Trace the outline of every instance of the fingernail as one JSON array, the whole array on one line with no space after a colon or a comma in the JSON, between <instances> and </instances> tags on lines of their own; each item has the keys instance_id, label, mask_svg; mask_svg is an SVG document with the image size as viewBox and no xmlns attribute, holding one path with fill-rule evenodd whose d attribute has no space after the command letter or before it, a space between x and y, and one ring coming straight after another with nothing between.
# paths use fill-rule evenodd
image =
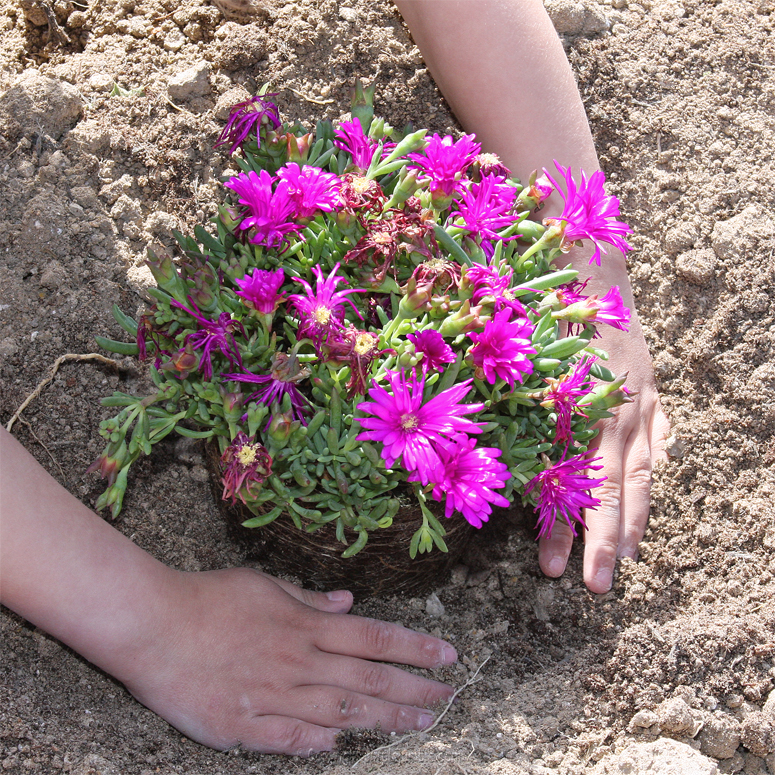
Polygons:
<instances>
[{"instance_id":1,"label":"fingernail","mask_svg":"<svg viewBox=\"0 0 775 775\"><path fill-rule=\"evenodd\" d=\"M551 558L547 564L548 575L555 577L559 576L563 573L565 564L563 558L557 554Z\"/></svg>"},{"instance_id":2,"label":"fingernail","mask_svg":"<svg viewBox=\"0 0 775 775\"><path fill-rule=\"evenodd\" d=\"M418 722L418 729L422 730L426 729L432 725L435 720L434 715L428 713L424 713L420 715Z\"/></svg>"},{"instance_id":3,"label":"fingernail","mask_svg":"<svg viewBox=\"0 0 775 775\"><path fill-rule=\"evenodd\" d=\"M442 649L441 661L443 665L447 665L452 664L456 662L458 657L455 648L448 644L445 644Z\"/></svg>"},{"instance_id":4,"label":"fingernail","mask_svg":"<svg viewBox=\"0 0 775 775\"><path fill-rule=\"evenodd\" d=\"M334 603L338 603L343 602L349 598L349 592L345 590L337 590L331 592L325 593L328 600Z\"/></svg>"},{"instance_id":5,"label":"fingernail","mask_svg":"<svg viewBox=\"0 0 775 775\"><path fill-rule=\"evenodd\" d=\"M612 583L612 570L608 568L600 568L595 576L595 581L599 586L604 588L603 591L606 592L610 590Z\"/></svg>"}]
</instances>

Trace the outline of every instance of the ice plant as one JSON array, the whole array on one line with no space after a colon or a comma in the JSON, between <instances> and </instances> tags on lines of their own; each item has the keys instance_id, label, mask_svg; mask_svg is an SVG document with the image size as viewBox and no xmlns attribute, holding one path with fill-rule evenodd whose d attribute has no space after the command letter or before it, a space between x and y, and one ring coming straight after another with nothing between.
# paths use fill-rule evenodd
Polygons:
<instances>
[{"instance_id":1,"label":"ice plant","mask_svg":"<svg viewBox=\"0 0 775 775\"><path fill-rule=\"evenodd\" d=\"M538 538L550 538L557 519L563 518L576 536L575 522L587 529L581 511L587 508L594 509L600 505L600 500L591 495L590 491L604 482L606 477L592 478L583 473L588 470L596 471L602 469L601 465L592 465L602 458L587 459L584 455L577 455L553 464L537 474L526 486L526 493L530 494L533 490L537 490Z\"/></svg>"},{"instance_id":2,"label":"ice plant","mask_svg":"<svg viewBox=\"0 0 775 775\"><path fill-rule=\"evenodd\" d=\"M506 498L494 490L504 488L510 477L507 465L496 459L502 455L501 450L476 446L476 439L466 436L458 436L446 444L440 444L436 447L440 460L432 478L434 485L432 493L436 501L446 497L445 516L450 517L458 510L466 520L475 527L480 528L483 522L487 522L493 506L506 507L510 505Z\"/></svg>"},{"instance_id":3,"label":"ice plant","mask_svg":"<svg viewBox=\"0 0 775 775\"><path fill-rule=\"evenodd\" d=\"M535 349L531 343L532 325L527 319L511 320L512 312L508 309L502 309L484 327L482 333L471 333L470 337L474 344L469 353L472 362L476 368L476 374L479 379L484 379L491 384L495 384L498 380L505 380L513 390L516 382L521 382L533 372L534 366L528 355L535 354Z\"/></svg>"},{"instance_id":4,"label":"ice plant","mask_svg":"<svg viewBox=\"0 0 775 775\"><path fill-rule=\"evenodd\" d=\"M295 163L289 163L277 171L277 177L284 183L295 210L296 218L303 219L314 217L318 211L331 212L341 205L341 201L339 192L341 185L339 178L334 174L325 172L317 167L307 165L302 167Z\"/></svg>"},{"instance_id":5,"label":"ice plant","mask_svg":"<svg viewBox=\"0 0 775 775\"><path fill-rule=\"evenodd\" d=\"M254 269L251 274L241 278L235 278L235 283L241 289L235 294L243 299L246 306L264 315L270 315L275 312L285 297L279 292L285 280L285 274L281 267L273 271Z\"/></svg>"},{"instance_id":6,"label":"ice plant","mask_svg":"<svg viewBox=\"0 0 775 775\"><path fill-rule=\"evenodd\" d=\"M455 193L460 193L464 190L463 177L467 169L476 158L481 148L480 144L476 142L473 135L465 135L456 141L449 135L442 137L435 133L429 140L424 152L408 154L411 161L409 168L418 170L421 174L421 179L426 179L433 204L440 209L446 209L451 202Z\"/></svg>"},{"instance_id":7,"label":"ice plant","mask_svg":"<svg viewBox=\"0 0 775 775\"><path fill-rule=\"evenodd\" d=\"M581 171L579 184L573 179L571 167L563 167L555 160L555 166L565 182L565 191L545 169L544 173L564 200L564 207L562 213L556 221L562 229L563 241L567 244L586 239L591 240L596 248L590 259L590 264L594 263L600 266L601 253L607 253L600 243L608 243L623 252L630 250L630 246L625 240L625 236L631 232L631 227L617 219L620 214L619 200L613 196L606 195L604 188L605 176L601 170L597 170L588 179L585 172Z\"/></svg>"},{"instance_id":8,"label":"ice plant","mask_svg":"<svg viewBox=\"0 0 775 775\"><path fill-rule=\"evenodd\" d=\"M340 266L337 262L326 279L323 278L322 270L317 266L312 269L318 281L314 292L308 282L300 278L293 278L305 289L305 294L293 294L287 299L300 317L299 338L307 337L311 339L316 348L319 348L329 335L342 327L347 303L360 316L358 310L348 296L359 291L358 289L335 290L338 284L347 281L345 277L336 273Z\"/></svg>"},{"instance_id":9,"label":"ice plant","mask_svg":"<svg viewBox=\"0 0 775 775\"><path fill-rule=\"evenodd\" d=\"M115 307L114 316L131 341L99 340L103 347L147 361L149 395L115 393L104 401L118 413L99 427L107 448L90 469L105 475L108 485L97 505L120 512L131 465L171 433L207 440L218 454L224 499L249 509L245 525L257 528L281 518L308 532L330 531L349 556L362 550L372 533L407 517L404 510L419 516L408 546L409 556L445 546L446 520L482 527L495 509L520 502L538 507L540 536L549 535L557 519L582 524L581 509L595 507L595 461L586 459L599 420L630 398L623 375L615 378L604 366L605 354L592 344L600 324L627 330L630 316L617 287L587 295L587 279L562 261L564 249L589 239L597 262L606 243L625 249L628 228L618 221L618 202L603 191L601 173L575 178L558 164L564 194L551 178L533 174L524 186L470 134L458 138L394 129L373 114L372 91L359 87L350 122L283 122L269 98L259 96L234 107L219 142L229 146L240 171L224 181L224 200L209 224L195 226L193 236L176 235L180 250L149 255L148 265L157 284L136 323ZM562 217L542 223L538 214L548 196L564 198Z\"/></svg>"},{"instance_id":10,"label":"ice plant","mask_svg":"<svg viewBox=\"0 0 775 775\"><path fill-rule=\"evenodd\" d=\"M402 372L387 372L386 377L391 393L375 382L367 395L372 400L358 404L358 410L369 417L359 419L360 425L368 430L358 435L358 440L371 440L383 443L382 456L390 469L400 457L402 466L412 474L416 472L418 480L425 486L431 479L435 468L441 463L436 445L459 433L479 433L480 429L476 423L462 416L483 409L482 404L464 404L460 403L469 391L470 381L464 382L438 394L427 402L423 402L425 377L407 379Z\"/></svg>"},{"instance_id":11,"label":"ice plant","mask_svg":"<svg viewBox=\"0 0 775 775\"><path fill-rule=\"evenodd\" d=\"M281 122L276 105L269 100L259 96L254 96L248 100L238 103L232 107L227 123L218 138L215 147L225 144L230 143L229 153L233 154L248 138L252 130L258 139L262 125L268 126L272 129L280 128Z\"/></svg>"},{"instance_id":12,"label":"ice plant","mask_svg":"<svg viewBox=\"0 0 775 775\"><path fill-rule=\"evenodd\" d=\"M252 243L273 248L281 248L286 245L290 234L300 231L301 225L293 221L296 205L289 185L275 185L272 176L263 169L259 174L252 170L247 173L241 173L223 184L237 194L239 203L246 207L245 217L240 222L239 229L250 232L249 238Z\"/></svg>"},{"instance_id":13,"label":"ice plant","mask_svg":"<svg viewBox=\"0 0 775 775\"><path fill-rule=\"evenodd\" d=\"M267 450L259 443L247 436L244 432L240 432L222 454L221 461L223 465L223 500L231 500L233 504L238 499L247 504L251 498L259 491L263 483L272 472L272 459Z\"/></svg>"}]
</instances>

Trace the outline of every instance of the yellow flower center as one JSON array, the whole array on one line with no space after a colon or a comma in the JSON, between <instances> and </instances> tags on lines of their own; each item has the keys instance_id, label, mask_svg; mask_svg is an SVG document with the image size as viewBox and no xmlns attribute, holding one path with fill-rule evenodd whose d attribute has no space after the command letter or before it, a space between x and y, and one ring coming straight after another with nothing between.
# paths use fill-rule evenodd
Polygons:
<instances>
[{"instance_id":1,"label":"yellow flower center","mask_svg":"<svg viewBox=\"0 0 775 775\"><path fill-rule=\"evenodd\" d=\"M416 429L418 425L418 420L416 416L412 414L407 413L407 414L402 415L400 419L402 428L407 431Z\"/></svg>"},{"instance_id":2,"label":"yellow flower center","mask_svg":"<svg viewBox=\"0 0 775 775\"><path fill-rule=\"evenodd\" d=\"M315 320L318 324L322 325L326 325L329 321L331 316L331 310L324 306L319 306L315 309L314 316Z\"/></svg>"},{"instance_id":3,"label":"yellow flower center","mask_svg":"<svg viewBox=\"0 0 775 775\"><path fill-rule=\"evenodd\" d=\"M357 194L361 195L368 191L371 186L371 181L364 177L353 177L351 181L351 185L353 189Z\"/></svg>"},{"instance_id":4,"label":"yellow flower center","mask_svg":"<svg viewBox=\"0 0 775 775\"><path fill-rule=\"evenodd\" d=\"M481 153L477 156L477 160L481 166L490 165L497 165L501 163L500 158L496 154L490 153Z\"/></svg>"},{"instance_id":5,"label":"yellow flower center","mask_svg":"<svg viewBox=\"0 0 775 775\"><path fill-rule=\"evenodd\" d=\"M375 244L389 244L392 240L391 235L387 232L378 232L373 235L372 239Z\"/></svg>"},{"instance_id":6,"label":"yellow flower center","mask_svg":"<svg viewBox=\"0 0 775 775\"><path fill-rule=\"evenodd\" d=\"M246 444L241 447L236 456L242 466L246 467L254 463L257 458L257 449L256 445L250 444Z\"/></svg>"},{"instance_id":7,"label":"yellow flower center","mask_svg":"<svg viewBox=\"0 0 775 775\"><path fill-rule=\"evenodd\" d=\"M354 348L354 352L358 355L362 356L368 354L374 349L375 345L374 337L367 333L359 333L356 337Z\"/></svg>"}]
</instances>

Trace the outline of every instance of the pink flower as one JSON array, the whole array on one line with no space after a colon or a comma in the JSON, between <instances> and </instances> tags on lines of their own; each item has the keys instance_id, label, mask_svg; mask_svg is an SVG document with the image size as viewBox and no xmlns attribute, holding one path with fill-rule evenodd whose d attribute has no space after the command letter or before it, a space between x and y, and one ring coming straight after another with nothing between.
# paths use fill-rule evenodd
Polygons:
<instances>
[{"instance_id":1,"label":"pink flower","mask_svg":"<svg viewBox=\"0 0 775 775\"><path fill-rule=\"evenodd\" d=\"M250 238L252 243L269 247L282 247L288 240L288 233L299 232L301 225L293 222L295 207L288 185L278 186L273 192L273 179L264 169L260 173L252 171L234 176L223 185L236 193L239 199L239 203L247 208L246 216L238 226L243 230L256 230Z\"/></svg>"},{"instance_id":2,"label":"pink flower","mask_svg":"<svg viewBox=\"0 0 775 775\"><path fill-rule=\"evenodd\" d=\"M357 405L360 412L373 416L357 420L367 431L358 435L358 440L371 440L383 443L381 455L389 469L400 457L403 468L410 473L416 472L416 479L425 486L432 478L434 472L441 462L436 446L456 434L480 433L478 424L461 416L479 411L484 408L483 404L460 404L470 389L471 379L443 391L423 404L424 377L408 380L402 372L387 371L386 375L392 394L374 382L367 396L372 400Z\"/></svg>"},{"instance_id":3,"label":"pink flower","mask_svg":"<svg viewBox=\"0 0 775 775\"><path fill-rule=\"evenodd\" d=\"M625 306L618 286L613 286L601 299L596 296L580 297L581 300L574 302L560 311L553 313L554 318L566 320L570 323L605 323L623 331L628 331L631 314L630 310Z\"/></svg>"},{"instance_id":4,"label":"pink flower","mask_svg":"<svg viewBox=\"0 0 775 775\"><path fill-rule=\"evenodd\" d=\"M356 119L348 122L342 122L335 132L334 144L338 149L347 151L351 154L353 166L366 171L370 165L378 143L365 135L363 128L359 120Z\"/></svg>"},{"instance_id":5,"label":"pink flower","mask_svg":"<svg viewBox=\"0 0 775 775\"><path fill-rule=\"evenodd\" d=\"M461 218L463 222L462 226L470 235L478 241L488 258L492 257L494 249L492 242L498 239L497 232L511 225L515 219L514 215L509 214L515 201L517 193L515 188L504 183L502 178L487 175L478 183L473 183L469 189L463 191L461 197L455 203L457 209L450 214L451 219Z\"/></svg>"},{"instance_id":6,"label":"pink flower","mask_svg":"<svg viewBox=\"0 0 775 775\"><path fill-rule=\"evenodd\" d=\"M226 125L219 136L214 148L226 143L231 143L230 153L234 153L248 137L252 129L254 130L258 141L262 126L269 125L273 129L279 128L281 124L277 107L274 103L259 96L255 96L248 100L235 104L232 108Z\"/></svg>"},{"instance_id":7,"label":"pink flower","mask_svg":"<svg viewBox=\"0 0 775 775\"><path fill-rule=\"evenodd\" d=\"M434 204L443 209L448 206L455 193L463 190L461 181L467 168L474 161L482 146L474 140L474 135L465 135L456 142L449 134L443 138L435 133L422 153L412 153L408 155L412 162L408 168L419 170L428 182Z\"/></svg>"},{"instance_id":8,"label":"pink flower","mask_svg":"<svg viewBox=\"0 0 775 775\"><path fill-rule=\"evenodd\" d=\"M475 344L468 352L476 368L477 379L485 379L492 385L500 379L507 381L513 391L516 381L522 382L524 378L533 372L534 366L527 356L537 353L531 342L533 325L526 319L510 321L511 309L501 309L491 320L486 323L482 332L468 335Z\"/></svg>"},{"instance_id":9,"label":"pink flower","mask_svg":"<svg viewBox=\"0 0 775 775\"><path fill-rule=\"evenodd\" d=\"M330 212L343 204L339 194L341 186L338 176L328 173L317 167L309 165L301 167L295 163L289 163L278 170L277 177L286 184L298 218L310 218L315 216L319 210Z\"/></svg>"},{"instance_id":10,"label":"pink flower","mask_svg":"<svg viewBox=\"0 0 775 775\"><path fill-rule=\"evenodd\" d=\"M274 271L253 269L252 274L234 280L240 289L236 294L242 298L249 307L263 314L273 314L285 297L278 293L285 279L283 268L278 268Z\"/></svg>"},{"instance_id":11,"label":"pink flower","mask_svg":"<svg viewBox=\"0 0 775 775\"><path fill-rule=\"evenodd\" d=\"M551 378L546 380L549 386L545 391L541 405L552 410L556 413L556 424L555 443L568 442L572 439L571 424L574 411L580 411L576 405L576 400L590 391L593 382L589 379L589 372L596 358L585 358L577 362L571 372L556 379Z\"/></svg>"},{"instance_id":12,"label":"pink flower","mask_svg":"<svg viewBox=\"0 0 775 775\"><path fill-rule=\"evenodd\" d=\"M347 296L361 291L354 289L336 291L336 286L341 282L347 282L346 277L335 274L341 264L337 263L324 281L320 266L314 266L313 271L317 279L316 289L314 293L309 283L299 277L293 279L303 286L306 294L294 294L288 297L288 301L292 304L301 319L297 335L298 339L310 338L317 350L331 333L343 327L345 304L349 303L360 319L360 314Z\"/></svg>"},{"instance_id":13,"label":"pink flower","mask_svg":"<svg viewBox=\"0 0 775 775\"><path fill-rule=\"evenodd\" d=\"M414 344L416 352L423 354L422 367L424 373L430 370L437 370L443 373L443 364L455 362L456 357L454 352L437 330L429 328L416 333L407 335L407 339Z\"/></svg>"},{"instance_id":14,"label":"pink flower","mask_svg":"<svg viewBox=\"0 0 775 775\"><path fill-rule=\"evenodd\" d=\"M511 289L513 270L507 266L505 274L501 275L499 267L476 264L466 268L466 278L471 285L472 291L472 303L476 305L483 303L492 303L496 312L506 307L510 309L513 315L520 317L527 317L525 308L514 295Z\"/></svg>"},{"instance_id":15,"label":"pink flower","mask_svg":"<svg viewBox=\"0 0 775 775\"><path fill-rule=\"evenodd\" d=\"M600 500L593 497L589 491L601 484L607 478L592 479L581 472L588 469L596 471L602 469L602 465L591 465L602 458L587 459L584 455L577 455L566 460L560 461L536 475L525 487L525 495L539 487L537 510L539 514L536 526L539 530L538 538L550 537L557 518L562 516L576 536L574 522L578 522L587 529L580 512L584 508L594 509L600 505Z\"/></svg>"},{"instance_id":16,"label":"pink flower","mask_svg":"<svg viewBox=\"0 0 775 775\"><path fill-rule=\"evenodd\" d=\"M221 464L223 472L222 481L224 488L222 498L226 500L231 499L232 503L236 503L237 498L247 505L247 499L255 499L264 481L271 475L272 459L267 450L252 437L248 437L244 432L239 432L233 441L226 449L221 457Z\"/></svg>"},{"instance_id":17,"label":"pink flower","mask_svg":"<svg viewBox=\"0 0 775 775\"><path fill-rule=\"evenodd\" d=\"M478 528L487 521L492 511L491 505L507 507L510 501L493 490L503 488L511 476L506 465L496 459L501 455L501 449L476 447L476 440L463 435L448 443L436 445L441 461L432 479L435 483L432 495L438 501L446 494L445 516L450 518L455 511L459 511L469 523Z\"/></svg>"},{"instance_id":18,"label":"pink flower","mask_svg":"<svg viewBox=\"0 0 775 775\"><path fill-rule=\"evenodd\" d=\"M543 171L564 200L564 209L559 219L547 219L564 223L564 241L570 243L589 238L595 246L595 251L590 260L590 264L595 263L600 267L601 253L607 253L600 243L607 243L625 252L631 249L624 237L632 230L628 225L615 219L620 215L619 200L615 197L606 195L604 189L605 178L603 172L597 169L588 180L585 173L581 170L581 184L577 186L570 167L564 168L555 160L555 165L565 180L567 192L563 193L562 189L546 170Z\"/></svg>"}]
</instances>

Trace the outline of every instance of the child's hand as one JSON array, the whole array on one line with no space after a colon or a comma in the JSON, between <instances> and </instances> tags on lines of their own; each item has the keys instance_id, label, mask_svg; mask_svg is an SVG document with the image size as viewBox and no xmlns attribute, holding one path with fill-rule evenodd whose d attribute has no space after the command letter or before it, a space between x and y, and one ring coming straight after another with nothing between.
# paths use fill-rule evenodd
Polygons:
<instances>
[{"instance_id":1,"label":"child's hand","mask_svg":"<svg viewBox=\"0 0 775 775\"><path fill-rule=\"evenodd\" d=\"M448 686L373 660L433 668L456 661L455 650L443 641L385 622L346 615L353 603L350 592L324 594L307 591L262 573L245 568L201 573L177 573L171 581L167 615L136 661L114 671L137 699L188 736L208 746L224 750L237 745L262 752L304 755L333 748L338 731L351 727L377 727L386 732L427 728L435 716L425 709L450 698L452 691Z\"/></svg>"},{"instance_id":2,"label":"child's hand","mask_svg":"<svg viewBox=\"0 0 775 775\"><path fill-rule=\"evenodd\" d=\"M585 513L588 530L585 535L584 580L591 592L602 593L609 591L617 557L637 558L637 546L643 536L648 521L652 465L656 460L665 457L664 448L669 422L661 408L655 384L651 360L636 314L630 286L622 261L609 262L604 258L604 267L595 274L602 279L601 287L620 286L625 303L633 312L629 334L604 325L599 328L600 337L594 343L610 354L606 366L618 375L628 372L626 387L634 395L634 402L617 407L612 418L600 422L600 433L594 442L604 469L594 474L608 477L602 486L595 489L594 496L601 500L601 508ZM539 550L539 562L544 573L555 578L564 572L574 536L565 522L558 519L550 539L542 539Z\"/></svg>"}]
</instances>

